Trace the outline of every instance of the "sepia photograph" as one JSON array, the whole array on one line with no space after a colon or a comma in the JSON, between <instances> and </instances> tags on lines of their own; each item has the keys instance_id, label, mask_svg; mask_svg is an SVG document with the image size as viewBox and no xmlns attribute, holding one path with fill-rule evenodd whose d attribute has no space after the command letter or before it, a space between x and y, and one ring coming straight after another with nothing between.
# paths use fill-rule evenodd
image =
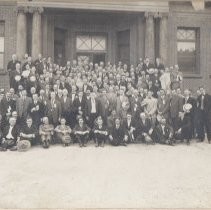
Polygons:
<instances>
[{"instance_id":1,"label":"sepia photograph","mask_svg":"<svg viewBox=\"0 0 211 210\"><path fill-rule=\"evenodd\" d=\"M0 0L0 173L0 209L211 209L211 0Z\"/></svg>"}]
</instances>

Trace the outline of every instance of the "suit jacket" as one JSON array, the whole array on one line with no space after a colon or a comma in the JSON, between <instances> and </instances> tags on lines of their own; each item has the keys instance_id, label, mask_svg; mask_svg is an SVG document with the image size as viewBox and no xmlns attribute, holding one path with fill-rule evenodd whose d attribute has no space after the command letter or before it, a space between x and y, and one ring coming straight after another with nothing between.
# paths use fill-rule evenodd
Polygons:
<instances>
[{"instance_id":1,"label":"suit jacket","mask_svg":"<svg viewBox=\"0 0 211 210\"><path fill-rule=\"evenodd\" d=\"M157 107L158 105L158 111L162 113L163 116L167 119L169 118L170 104L170 99L167 95L166 97L165 95L164 102L161 97L158 98L158 102Z\"/></svg>"},{"instance_id":2,"label":"suit jacket","mask_svg":"<svg viewBox=\"0 0 211 210\"><path fill-rule=\"evenodd\" d=\"M22 97L21 97L17 99L16 104L16 110L18 114L18 116L21 118L22 117L26 118L28 113L28 108L31 103L32 103L32 99L30 97L26 97L26 98L24 101Z\"/></svg>"},{"instance_id":3,"label":"suit jacket","mask_svg":"<svg viewBox=\"0 0 211 210\"><path fill-rule=\"evenodd\" d=\"M83 94L82 100L80 102L79 97L76 97L73 102L73 106L76 113L77 115L79 111L79 107L83 113L84 116L85 114L86 102L86 98Z\"/></svg>"},{"instance_id":4,"label":"suit jacket","mask_svg":"<svg viewBox=\"0 0 211 210\"><path fill-rule=\"evenodd\" d=\"M209 121L211 122L211 96L207 94L205 94L204 97L204 106L205 118ZM202 96L201 94L197 99L198 104L198 108L201 108L201 104Z\"/></svg>"},{"instance_id":5,"label":"suit jacket","mask_svg":"<svg viewBox=\"0 0 211 210\"><path fill-rule=\"evenodd\" d=\"M144 133L148 133L149 131L152 127L152 125L149 119L147 118L146 117L145 124L143 122L141 118L140 118L136 120L135 125L135 132L134 132L136 137L143 134Z\"/></svg>"},{"instance_id":6,"label":"suit jacket","mask_svg":"<svg viewBox=\"0 0 211 210\"><path fill-rule=\"evenodd\" d=\"M41 122L41 118L44 117L44 113L45 115L43 104L39 101L37 101L36 105L34 101L31 101L33 102L29 105L28 110L29 115L32 117L33 121L34 124L38 126L38 124L39 126ZM32 111L33 108L35 108L38 107L39 109L40 110L36 110Z\"/></svg>"},{"instance_id":7,"label":"suit jacket","mask_svg":"<svg viewBox=\"0 0 211 210\"><path fill-rule=\"evenodd\" d=\"M164 128L164 134L163 131L161 124L159 123L154 129L152 134L153 138L153 139L155 142L164 143L164 141L169 139L171 133L173 136L173 130L167 123Z\"/></svg>"},{"instance_id":8,"label":"suit jacket","mask_svg":"<svg viewBox=\"0 0 211 210\"><path fill-rule=\"evenodd\" d=\"M120 96L117 97L116 111L119 116L120 114L120 112L122 108L122 103L129 103L129 100L127 96L123 96L121 101Z\"/></svg>"},{"instance_id":9,"label":"suit jacket","mask_svg":"<svg viewBox=\"0 0 211 210\"><path fill-rule=\"evenodd\" d=\"M99 114L104 117L107 117L108 116L109 108L110 110L110 105L107 95L105 96L106 95L102 95L98 97L99 105Z\"/></svg>"},{"instance_id":10,"label":"suit jacket","mask_svg":"<svg viewBox=\"0 0 211 210\"><path fill-rule=\"evenodd\" d=\"M5 96L1 101L0 104L0 113L2 116L2 117L6 116L7 111L8 113L8 108L11 107L11 112L10 110L11 114L15 109L16 111L16 103L15 101L11 99L8 101Z\"/></svg>"},{"instance_id":11,"label":"suit jacket","mask_svg":"<svg viewBox=\"0 0 211 210\"><path fill-rule=\"evenodd\" d=\"M89 117L91 115L91 111L92 107L91 98L90 98L86 101L85 106L85 113L84 113L86 117L87 115ZM99 102L96 98L95 101L96 109L96 113L98 116L99 112Z\"/></svg>"},{"instance_id":12,"label":"suit jacket","mask_svg":"<svg viewBox=\"0 0 211 210\"><path fill-rule=\"evenodd\" d=\"M171 99L170 100L170 114L172 118L175 118L179 116L179 112L183 111L182 110L182 104L183 106L181 98L179 95L172 95Z\"/></svg>"},{"instance_id":13,"label":"suit jacket","mask_svg":"<svg viewBox=\"0 0 211 210\"><path fill-rule=\"evenodd\" d=\"M63 99L59 102L61 102L62 114L66 113L71 111L73 104L71 98L69 97L66 98L66 101L64 101L64 97L61 98Z\"/></svg>"},{"instance_id":14,"label":"suit jacket","mask_svg":"<svg viewBox=\"0 0 211 210\"><path fill-rule=\"evenodd\" d=\"M192 137L192 126L191 117L192 119L191 113L185 113L184 118L182 119L180 118L178 122L179 128L181 128L181 134L183 139L191 139Z\"/></svg>"},{"instance_id":15,"label":"suit jacket","mask_svg":"<svg viewBox=\"0 0 211 210\"><path fill-rule=\"evenodd\" d=\"M15 71L16 67L16 64L21 62L19 61L17 61L17 60L13 62L13 60L12 60L10 61L9 61L7 66L7 70L14 71Z\"/></svg>"},{"instance_id":16,"label":"suit jacket","mask_svg":"<svg viewBox=\"0 0 211 210\"><path fill-rule=\"evenodd\" d=\"M16 125L15 125L12 130L11 133L14 138L14 140L18 140L17 139L19 135L19 127ZM9 125L7 126L3 129L3 138L7 138L6 137L8 134L10 127Z\"/></svg>"},{"instance_id":17,"label":"suit jacket","mask_svg":"<svg viewBox=\"0 0 211 210\"><path fill-rule=\"evenodd\" d=\"M183 100L183 104L188 103L192 105L192 108L190 112L192 119L194 116L194 115L196 108L196 100L194 98L190 97L189 97L187 101L186 101L185 97Z\"/></svg>"},{"instance_id":18,"label":"suit jacket","mask_svg":"<svg viewBox=\"0 0 211 210\"><path fill-rule=\"evenodd\" d=\"M143 100L142 97L138 97L137 100L135 97L131 97L130 100L130 109L132 113L133 117L137 111L139 112L143 111L141 104L142 100Z\"/></svg>"},{"instance_id":19,"label":"suit jacket","mask_svg":"<svg viewBox=\"0 0 211 210\"><path fill-rule=\"evenodd\" d=\"M143 70L146 71L150 69L150 68L154 68L154 64L153 63L149 63L148 66L145 62L143 65Z\"/></svg>"},{"instance_id":20,"label":"suit jacket","mask_svg":"<svg viewBox=\"0 0 211 210\"><path fill-rule=\"evenodd\" d=\"M52 104L51 100L49 100L46 105L47 107L47 115L51 120L52 118L53 123L55 123L56 124L61 116L62 111L61 107L61 103L59 101L55 100L54 101Z\"/></svg>"}]
</instances>

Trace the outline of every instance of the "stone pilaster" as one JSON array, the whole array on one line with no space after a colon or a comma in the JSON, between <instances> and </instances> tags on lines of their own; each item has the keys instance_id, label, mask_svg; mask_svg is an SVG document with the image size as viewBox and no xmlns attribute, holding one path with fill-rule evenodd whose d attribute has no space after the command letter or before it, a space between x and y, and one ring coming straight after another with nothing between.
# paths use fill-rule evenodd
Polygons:
<instances>
[{"instance_id":1,"label":"stone pilaster","mask_svg":"<svg viewBox=\"0 0 211 210\"><path fill-rule=\"evenodd\" d=\"M154 13L148 12L146 12L145 15L146 22L145 23L145 57L149 57L152 62L154 62L155 58L155 38L154 21Z\"/></svg>"},{"instance_id":2,"label":"stone pilaster","mask_svg":"<svg viewBox=\"0 0 211 210\"><path fill-rule=\"evenodd\" d=\"M27 20L26 16L27 8L25 7L18 7L17 10L17 36L16 53L17 55L19 60L22 60L25 53L26 53L27 47Z\"/></svg>"},{"instance_id":3,"label":"stone pilaster","mask_svg":"<svg viewBox=\"0 0 211 210\"><path fill-rule=\"evenodd\" d=\"M161 14L160 17L160 31L159 38L160 36L159 45L159 51L160 57L165 65L166 63L167 65L168 57L167 59L168 53L168 14Z\"/></svg>"},{"instance_id":4,"label":"stone pilaster","mask_svg":"<svg viewBox=\"0 0 211 210\"><path fill-rule=\"evenodd\" d=\"M41 13L43 12L43 8L41 7L32 7L34 8L30 8L30 12L34 13L33 14L32 25L32 55L33 59L35 59L37 58L39 53L42 53L42 20Z\"/></svg>"}]
</instances>

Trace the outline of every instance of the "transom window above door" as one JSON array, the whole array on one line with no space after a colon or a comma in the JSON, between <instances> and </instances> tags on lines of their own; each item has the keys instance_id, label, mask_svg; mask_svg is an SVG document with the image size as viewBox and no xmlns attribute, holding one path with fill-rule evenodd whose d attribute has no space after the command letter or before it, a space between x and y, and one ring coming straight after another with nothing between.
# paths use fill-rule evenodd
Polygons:
<instances>
[{"instance_id":1,"label":"transom window above door","mask_svg":"<svg viewBox=\"0 0 211 210\"><path fill-rule=\"evenodd\" d=\"M76 50L79 51L100 52L105 52L106 50L106 36L98 35L77 35L76 40Z\"/></svg>"}]
</instances>

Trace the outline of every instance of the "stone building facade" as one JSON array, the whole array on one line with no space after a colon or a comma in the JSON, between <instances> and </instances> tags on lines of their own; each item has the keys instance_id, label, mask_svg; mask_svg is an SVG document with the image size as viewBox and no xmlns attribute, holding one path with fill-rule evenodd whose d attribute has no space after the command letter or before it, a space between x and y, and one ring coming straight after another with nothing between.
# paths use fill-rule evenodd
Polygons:
<instances>
[{"instance_id":1,"label":"stone building facade","mask_svg":"<svg viewBox=\"0 0 211 210\"><path fill-rule=\"evenodd\" d=\"M76 59L80 62L88 61L97 62L102 60L106 62L116 63L120 60L129 64L137 65L140 58L149 57L153 62L156 57L160 57L168 67L179 63L180 68L184 75L184 88L188 87L194 90L200 85L204 85L211 92L211 6L210 2L201 0L185 1L173 1L163 0L158 2L154 0L146 1L141 0L127 1L92 1L88 4L82 0L78 1L68 0L57 1L53 0L2 0L0 3L0 87L8 88L8 76L6 72L6 66L13 53L17 54L21 61L25 53L30 54L35 59L40 52L46 57L51 56L55 61L60 54L64 60L71 60Z\"/></svg>"}]
</instances>

